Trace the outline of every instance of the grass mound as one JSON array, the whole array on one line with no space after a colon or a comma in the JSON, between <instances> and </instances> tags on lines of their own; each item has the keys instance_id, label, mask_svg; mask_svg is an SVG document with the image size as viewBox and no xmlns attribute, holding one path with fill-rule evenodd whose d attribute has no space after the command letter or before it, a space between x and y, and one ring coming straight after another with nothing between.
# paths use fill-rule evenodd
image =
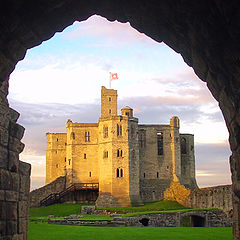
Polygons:
<instances>
[{"instance_id":1,"label":"grass mound","mask_svg":"<svg viewBox=\"0 0 240 240\"><path fill-rule=\"evenodd\" d=\"M30 209L29 213L30 217L46 217L50 215L54 215L56 217L61 217L68 216L72 214L81 214L81 207L84 205L91 205L89 204L70 204L64 203L62 204L56 204L44 207L34 208L30 208Z\"/></svg>"},{"instance_id":2,"label":"grass mound","mask_svg":"<svg viewBox=\"0 0 240 240\"><path fill-rule=\"evenodd\" d=\"M186 209L190 209L186 207L185 207L177 202L176 201L164 200L163 201L144 203L144 205L143 206L135 207L117 208L105 208L110 212L115 212L124 214L127 213L141 212L154 211L162 211L173 210Z\"/></svg>"},{"instance_id":3,"label":"grass mound","mask_svg":"<svg viewBox=\"0 0 240 240\"><path fill-rule=\"evenodd\" d=\"M30 209L30 216L35 218L38 217L46 217L50 215L54 215L56 217L61 217L68 216L72 214L81 214L81 207L84 205L88 205L86 204L66 204L62 203L64 204L56 204L45 207L33 208ZM178 209L188 209L177 202L173 201L164 200L164 201L145 203L144 206L135 207L117 208L105 208L110 212L115 212L123 214L128 213L140 212L155 211L180 210Z\"/></svg>"}]
</instances>

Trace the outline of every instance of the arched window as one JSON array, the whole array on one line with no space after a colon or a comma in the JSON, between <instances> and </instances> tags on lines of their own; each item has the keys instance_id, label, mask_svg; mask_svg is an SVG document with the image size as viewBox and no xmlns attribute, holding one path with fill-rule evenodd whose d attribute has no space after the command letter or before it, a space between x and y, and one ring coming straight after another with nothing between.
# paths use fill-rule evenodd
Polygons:
<instances>
[{"instance_id":1,"label":"arched window","mask_svg":"<svg viewBox=\"0 0 240 240\"><path fill-rule=\"evenodd\" d=\"M122 126L118 124L117 125L117 136L122 136Z\"/></svg>"},{"instance_id":2,"label":"arched window","mask_svg":"<svg viewBox=\"0 0 240 240\"><path fill-rule=\"evenodd\" d=\"M85 133L85 142L90 142L90 133L91 132L87 131Z\"/></svg>"},{"instance_id":3,"label":"arched window","mask_svg":"<svg viewBox=\"0 0 240 240\"><path fill-rule=\"evenodd\" d=\"M105 126L103 128L103 137L106 138L108 137L108 128L109 127Z\"/></svg>"},{"instance_id":4,"label":"arched window","mask_svg":"<svg viewBox=\"0 0 240 240\"><path fill-rule=\"evenodd\" d=\"M123 176L123 169L121 168L117 168L116 171L116 177L118 178L122 178Z\"/></svg>"},{"instance_id":5,"label":"arched window","mask_svg":"<svg viewBox=\"0 0 240 240\"><path fill-rule=\"evenodd\" d=\"M122 150L119 150L118 148L117 153L117 157L122 157Z\"/></svg>"},{"instance_id":6,"label":"arched window","mask_svg":"<svg viewBox=\"0 0 240 240\"><path fill-rule=\"evenodd\" d=\"M120 177L123 177L123 169L120 169Z\"/></svg>"},{"instance_id":7,"label":"arched window","mask_svg":"<svg viewBox=\"0 0 240 240\"><path fill-rule=\"evenodd\" d=\"M181 154L186 154L187 153L187 149L185 148L187 148L186 144L186 140L183 136L181 139Z\"/></svg>"}]
</instances>

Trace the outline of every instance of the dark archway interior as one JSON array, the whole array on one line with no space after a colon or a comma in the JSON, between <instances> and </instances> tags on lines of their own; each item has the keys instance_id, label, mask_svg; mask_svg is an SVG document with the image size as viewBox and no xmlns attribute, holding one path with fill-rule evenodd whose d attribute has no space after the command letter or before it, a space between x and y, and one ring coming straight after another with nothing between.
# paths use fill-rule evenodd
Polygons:
<instances>
[{"instance_id":1,"label":"dark archway interior","mask_svg":"<svg viewBox=\"0 0 240 240\"><path fill-rule=\"evenodd\" d=\"M190 222L192 227L205 227L205 218L200 216L193 215L191 216L190 217Z\"/></svg>"},{"instance_id":2,"label":"dark archway interior","mask_svg":"<svg viewBox=\"0 0 240 240\"><path fill-rule=\"evenodd\" d=\"M61 0L43 1L14 0L2 3L0 11L0 27L1 31L0 42L0 126L0 165L1 177L8 180L1 181L0 190L3 190L6 197L1 200L2 205L7 205L7 209L14 214L2 214L2 218L5 226L2 232L2 236L23 236L26 240L26 224L18 224L26 222L27 212L27 196L29 189L29 165L19 162L19 154L25 146L20 142L25 129L16 123L19 115L14 110L10 109L7 101L8 87L8 78L18 61L24 58L27 49L31 48L52 37L54 33L62 30L77 20L82 21L94 14L101 15L111 21L129 22L137 30L144 33L159 42L164 42L170 47L182 55L185 62L194 69L199 78L206 82L209 89L218 102L223 113L230 136L229 140L232 152L230 160L233 184L234 228L234 239L239 239L239 228L240 166L239 162L240 152L240 140L239 83L240 63L239 2L235 0L229 2L212 0L194 1L189 0L181 1L174 0L170 1L133 1L105 0L101 1L91 0L87 2L76 0ZM17 209L20 209L16 215ZM20 225L25 227L19 228Z\"/></svg>"},{"instance_id":3,"label":"dark archway interior","mask_svg":"<svg viewBox=\"0 0 240 240\"><path fill-rule=\"evenodd\" d=\"M138 221L144 226L148 226L149 222L149 219L147 218L143 218Z\"/></svg>"}]
</instances>

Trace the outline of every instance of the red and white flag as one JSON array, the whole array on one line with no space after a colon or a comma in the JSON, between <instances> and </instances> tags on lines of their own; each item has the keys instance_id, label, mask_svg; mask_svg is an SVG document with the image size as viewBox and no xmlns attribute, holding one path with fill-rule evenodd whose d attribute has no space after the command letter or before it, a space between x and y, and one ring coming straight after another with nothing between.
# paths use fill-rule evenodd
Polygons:
<instances>
[{"instance_id":1,"label":"red and white flag","mask_svg":"<svg viewBox=\"0 0 240 240\"><path fill-rule=\"evenodd\" d=\"M118 78L118 74L116 73L111 73L110 71L110 80L112 81L113 80L117 80Z\"/></svg>"}]
</instances>

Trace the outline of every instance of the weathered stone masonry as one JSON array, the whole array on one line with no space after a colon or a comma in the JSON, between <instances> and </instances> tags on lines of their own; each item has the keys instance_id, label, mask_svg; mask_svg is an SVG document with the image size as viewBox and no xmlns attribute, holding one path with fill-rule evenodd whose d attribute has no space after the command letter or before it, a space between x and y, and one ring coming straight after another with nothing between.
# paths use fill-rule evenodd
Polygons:
<instances>
[{"instance_id":1,"label":"weathered stone masonry","mask_svg":"<svg viewBox=\"0 0 240 240\"><path fill-rule=\"evenodd\" d=\"M8 82L5 80L0 89L1 94L0 97L1 100L0 105L0 235L0 239L27 239L28 208L29 201L30 179L30 164L19 161L19 153L21 153L25 145L20 141L24 133L24 128L16 123L19 116L19 114L8 106L8 102L6 100Z\"/></svg>"},{"instance_id":2,"label":"weathered stone masonry","mask_svg":"<svg viewBox=\"0 0 240 240\"><path fill-rule=\"evenodd\" d=\"M7 84L2 82L7 81L10 73L14 70L15 65L19 60L23 59L27 49L31 48L52 37L56 31L57 32L72 24L75 20L82 21L94 14L98 14L107 18L112 21L128 22L137 30L144 33L159 42L163 42L182 55L184 60L207 85L213 95L218 102L223 113L230 136L229 138L232 155L230 160L233 184L234 230L234 239L239 239L240 235L239 229L240 217L239 201L240 195L240 113L239 109L240 97L239 91L240 87L239 76L240 67L239 63L240 55L239 39L240 41L239 1L235 0L227 1L208 0L198 1L187 0L183 1L175 0L150 1L146 0L139 3L138 1L98 0L83 1L75 0L32 1L22 0L2 1L0 12L0 86L7 88ZM6 90L0 97L2 103L6 102ZM0 118L6 121L5 113L1 110ZM10 160L7 156L7 165Z\"/></svg>"}]
</instances>

